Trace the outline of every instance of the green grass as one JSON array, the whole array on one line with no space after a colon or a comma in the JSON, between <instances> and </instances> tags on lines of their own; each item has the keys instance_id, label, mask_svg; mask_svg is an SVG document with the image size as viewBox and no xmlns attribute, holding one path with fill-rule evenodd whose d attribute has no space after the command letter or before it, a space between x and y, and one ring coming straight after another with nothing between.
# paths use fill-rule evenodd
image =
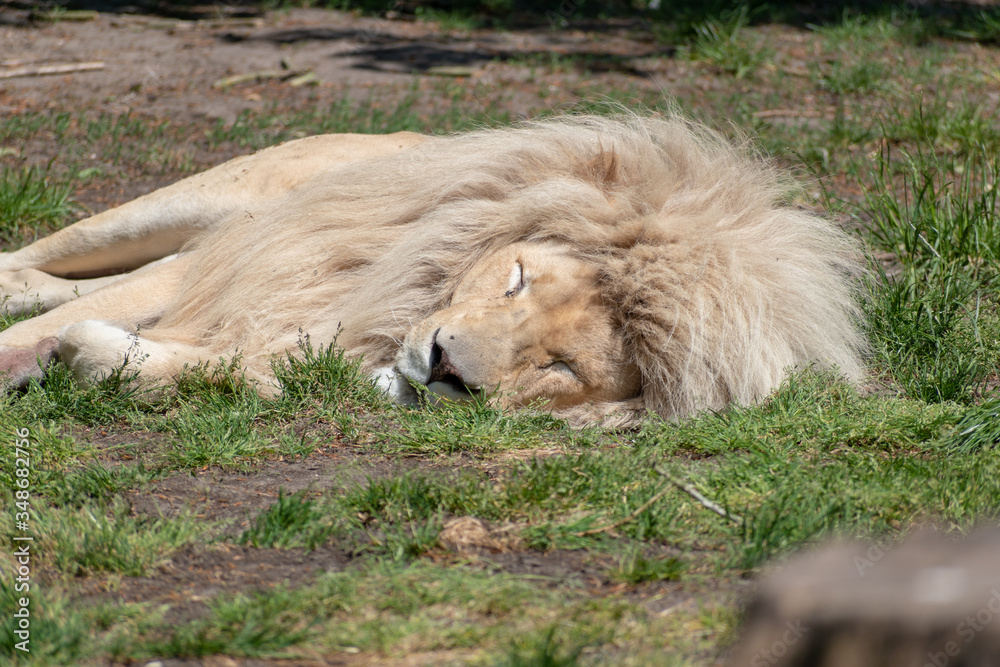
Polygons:
<instances>
[{"instance_id":1,"label":"green grass","mask_svg":"<svg viewBox=\"0 0 1000 667\"><path fill-rule=\"evenodd\" d=\"M972 454L987 450L995 449L1000 443L1000 397L995 397L966 412L955 426L951 434L940 443L944 449L962 454Z\"/></svg>"},{"instance_id":2,"label":"green grass","mask_svg":"<svg viewBox=\"0 0 1000 667\"><path fill-rule=\"evenodd\" d=\"M384 403L384 397L372 380L361 371L360 360L346 358L342 349L337 347L335 339L329 346L314 348L307 336L299 345L299 349L274 363L274 369L282 387L282 403L290 413L318 401L334 411L347 402L356 402L375 408Z\"/></svg>"},{"instance_id":3,"label":"green grass","mask_svg":"<svg viewBox=\"0 0 1000 667\"><path fill-rule=\"evenodd\" d=\"M996 341L998 329L996 287L1000 242L1000 219L995 188L1000 165L992 152L982 147L957 157L942 157L933 151L934 137L925 137L914 152L903 151L897 160L886 150L878 155L865 190L865 213L872 219L870 240L876 248L897 255L900 267L894 275L876 286L869 316L875 353L908 395L928 401L973 399L996 368L1000 350Z\"/></svg>"},{"instance_id":4,"label":"green grass","mask_svg":"<svg viewBox=\"0 0 1000 667\"><path fill-rule=\"evenodd\" d=\"M527 412L515 416L501 410L484 400L465 403L453 403L407 412L400 415L399 420L379 435L382 444L374 443L378 449L394 454L451 454L468 451L484 455L498 453L506 450L536 448L550 443L553 439L548 433L571 439L576 437L566 432L565 424L543 412L535 414Z\"/></svg>"},{"instance_id":5,"label":"green grass","mask_svg":"<svg viewBox=\"0 0 1000 667\"><path fill-rule=\"evenodd\" d=\"M103 656L120 654L123 647L131 643L134 633L148 633L161 622L161 613L144 605L103 603L82 608L70 601L67 589L61 586L35 587L31 592L31 652L28 660L13 654L12 648L15 644L14 625L11 618L5 618L0 625L0 645L5 659L18 663L56 667L72 664L93 664ZM23 591L17 591L7 578L0 585L0 603L7 609L16 609L16 599L23 595Z\"/></svg>"},{"instance_id":6,"label":"green grass","mask_svg":"<svg viewBox=\"0 0 1000 667\"><path fill-rule=\"evenodd\" d=\"M846 66L840 62L835 62L830 68L820 75L818 83L821 89L838 95L851 94L870 94L884 91L887 86L888 76L890 69L889 65L879 62L868 61Z\"/></svg>"},{"instance_id":7,"label":"green grass","mask_svg":"<svg viewBox=\"0 0 1000 667\"><path fill-rule=\"evenodd\" d=\"M413 654L444 652L457 656L473 655L477 645L496 644L497 650L483 657L487 664L565 664L583 651L608 651L613 640L641 628L646 632L663 631L665 625L645 617L639 609L627 603L592 605L581 595L561 596L520 577L471 570L458 566L445 570L418 561L409 566L380 562L356 571L321 575L312 587L295 591L282 588L259 594L241 595L213 603L209 618L163 632L171 636L144 642L135 651L141 655L173 655L195 657L226 651L248 656L283 657L304 649L330 655L361 652L397 656L396 647L404 646ZM557 663L536 662L545 658L562 660Z\"/></svg>"},{"instance_id":8,"label":"green grass","mask_svg":"<svg viewBox=\"0 0 1000 667\"><path fill-rule=\"evenodd\" d=\"M871 176L872 184L866 191L866 206L873 218L872 239L880 248L896 252L909 275L932 273L938 266L953 266L968 272L972 280L989 280L995 277L1000 251L1000 221L995 184L1000 173L1000 163L991 149L982 144L975 145L962 157L941 157L930 149L937 136L925 135L915 154L904 150L897 159L887 148L877 156Z\"/></svg>"},{"instance_id":9,"label":"green grass","mask_svg":"<svg viewBox=\"0 0 1000 667\"><path fill-rule=\"evenodd\" d=\"M418 20L436 24L439 29L447 31L461 31L466 32L481 27L482 22L472 15L461 11L448 11L417 5L414 11L415 15Z\"/></svg>"},{"instance_id":10,"label":"green grass","mask_svg":"<svg viewBox=\"0 0 1000 667\"><path fill-rule=\"evenodd\" d=\"M680 580L687 567L686 563L675 557L666 558L649 556L644 554L637 548L627 553L620 558L618 564L611 572L613 577L630 584L636 584L653 581L670 580Z\"/></svg>"},{"instance_id":11,"label":"green grass","mask_svg":"<svg viewBox=\"0 0 1000 667\"><path fill-rule=\"evenodd\" d=\"M188 624L166 632L170 637L159 641L146 641L144 649L152 655L170 655L196 658L222 653L232 653L249 657L279 655L282 650L299 643L310 636L310 629L315 620L314 595L310 592L279 589L265 593L239 594L228 599L217 599L211 605L209 619Z\"/></svg>"},{"instance_id":12,"label":"green grass","mask_svg":"<svg viewBox=\"0 0 1000 667\"><path fill-rule=\"evenodd\" d=\"M526 637L514 640L508 654L503 658L494 663L498 667L570 667L580 664L580 658L587 646L587 642L577 641L568 646L563 645L565 640L561 642L557 635L558 626L552 625L546 629L535 632Z\"/></svg>"},{"instance_id":13,"label":"green grass","mask_svg":"<svg viewBox=\"0 0 1000 667\"><path fill-rule=\"evenodd\" d=\"M695 36L690 46L690 54L693 59L705 61L739 79L751 76L770 59L771 54L767 48L758 43L755 38L745 30L750 20L750 11L745 3L735 9L724 11L716 17L709 18L694 27Z\"/></svg>"},{"instance_id":14,"label":"green grass","mask_svg":"<svg viewBox=\"0 0 1000 667\"><path fill-rule=\"evenodd\" d=\"M331 515L315 499L302 494L285 495L280 492L277 501L253 520L252 525L240 535L238 542L256 547L272 547L285 548L301 546L311 550L324 543L336 527L327 520Z\"/></svg>"},{"instance_id":15,"label":"green grass","mask_svg":"<svg viewBox=\"0 0 1000 667\"><path fill-rule=\"evenodd\" d=\"M72 203L73 186L68 182L53 182L47 170L28 168L17 171L5 167L0 172L0 244L22 243L34 239L38 230L48 226L59 226L66 221L74 210Z\"/></svg>"},{"instance_id":16,"label":"green grass","mask_svg":"<svg viewBox=\"0 0 1000 667\"><path fill-rule=\"evenodd\" d=\"M129 576L145 576L179 547L190 542L206 528L192 517L174 519L143 519L130 516L130 507L123 503L107 508L95 503L76 508L56 508L36 511L34 518L35 536L41 546L39 550L43 561L49 561L56 571L74 577L84 577L102 573L118 573ZM14 532L7 526L6 534L10 536Z\"/></svg>"},{"instance_id":17,"label":"green grass","mask_svg":"<svg viewBox=\"0 0 1000 667\"><path fill-rule=\"evenodd\" d=\"M30 112L0 119L0 144L17 144L33 137L44 137L60 147L59 152L51 156L46 175L77 182L113 178L121 179L135 168L151 174L182 172L187 174L195 168L188 152L177 145L186 132L168 121L150 119L124 114L54 111L50 112Z\"/></svg>"}]
</instances>

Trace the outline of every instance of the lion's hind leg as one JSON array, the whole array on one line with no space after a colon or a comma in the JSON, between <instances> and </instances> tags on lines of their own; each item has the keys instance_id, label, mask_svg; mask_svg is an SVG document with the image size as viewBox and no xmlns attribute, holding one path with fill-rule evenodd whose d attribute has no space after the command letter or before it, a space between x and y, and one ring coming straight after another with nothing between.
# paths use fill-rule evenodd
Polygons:
<instances>
[{"instance_id":1,"label":"lion's hind leg","mask_svg":"<svg viewBox=\"0 0 1000 667\"><path fill-rule=\"evenodd\" d=\"M407 132L388 135L339 134L304 138L269 148L254 154L240 157L73 224L13 252L0 252L0 271L36 269L58 276L100 276L139 268L178 251L191 240L218 227L233 216L251 222L256 212L331 167L402 151L425 141L423 136Z\"/></svg>"},{"instance_id":2,"label":"lion's hind leg","mask_svg":"<svg viewBox=\"0 0 1000 667\"><path fill-rule=\"evenodd\" d=\"M26 386L32 379L43 380L44 369L61 355L59 332L75 323L102 318L120 323L122 330L134 330L151 325L159 320L174 297L190 263L190 256L182 256L170 261L162 261L131 273L121 275L111 284L83 295L40 315L16 323L0 332L0 392Z\"/></svg>"}]
</instances>

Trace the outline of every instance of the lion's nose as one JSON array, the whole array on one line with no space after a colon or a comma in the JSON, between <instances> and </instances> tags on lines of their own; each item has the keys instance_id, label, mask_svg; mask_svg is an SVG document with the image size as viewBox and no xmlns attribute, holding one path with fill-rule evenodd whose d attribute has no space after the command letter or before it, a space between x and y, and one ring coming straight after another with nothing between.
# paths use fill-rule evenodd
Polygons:
<instances>
[{"instance_id":1,"label":"lion's nose","mask_svg":"<svg viewBox=\"0 0 1000 667\"><path fill-rule=\"evenodd\" d=\"M450 384L458 384L463 387L465 384L460 371L451 362L446 351L435 340L432 344L430 362L431 372L428 384L435 382L446 382Z\"/></svg>"}]
</instances>

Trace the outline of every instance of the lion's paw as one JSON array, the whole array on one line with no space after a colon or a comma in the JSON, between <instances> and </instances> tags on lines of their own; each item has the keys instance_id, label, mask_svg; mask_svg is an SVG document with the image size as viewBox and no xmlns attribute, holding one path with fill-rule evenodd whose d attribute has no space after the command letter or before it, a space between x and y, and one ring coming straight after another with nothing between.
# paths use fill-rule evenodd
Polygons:
<instances>
[{"instance_id":1,"label":"lion's paw","mask_svg":"<svg viewBox=\"0 0 1000 667\"><path fill-rule=\"evenodd\" d=\"M97 320L86 320L63 326L58 333L60 355L63 361L72 371L78 382L85 384L92 384L121 371L136 372L149 355L148 351L144 349L146 341L141 341L138 335L106 322Z\"/></svg>"}]
</instances>

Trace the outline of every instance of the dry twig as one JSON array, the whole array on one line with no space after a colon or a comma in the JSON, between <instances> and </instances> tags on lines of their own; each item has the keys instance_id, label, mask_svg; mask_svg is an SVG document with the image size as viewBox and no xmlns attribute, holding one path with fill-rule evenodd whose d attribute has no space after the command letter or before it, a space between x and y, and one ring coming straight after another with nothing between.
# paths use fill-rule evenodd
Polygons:
<instances>
[{"instance_id":1,"label":"dry twig","mask_svg":"<svg viewBox=\"0 0 1000 667\"><path fill-rule=\"evenodd\" d=\"M731 513L724 508L717 504L707 498L691 485L677 479L657 466L653 469L668 480L672 484L685 492L696 500L706 508L726 519L738 524L742 524L744 520L738 515Z\"/></svg>"},{"instance_id":2,"label":"dry twig","mask_svg":"<svg viewBox=\"0 0 1000 667\"><path fill-rule=\"evenodd\" d=\"M744 520L738 515L729 512L724 508L707 498L691 485L676 479L658 466L653 469L669 482L649 500L624 518L600 527L572 533L574 536L581 537L608 532L633 520L658 501L674 486L691 496L708 509L726 519L738 524L742 524Z\"/></svg>"},{"instance_id":3,"label":"dry twig","mask_svg":"<svg viewBox=\"0 0 1000 667\"><path fill-rule=\"evenodd\" d=\"M311 75L315 77L311 70L272 69L252 72L225 77L214 82L211 88L220 89L226 89L241 84L251 82L259 82L271 79L290 80L292 86L299 86L312 82L313 78L306 78Z\"/></svg>"},{"instance_id":4,"label":"dry twig","mask_svg":"<svg viewBox=\"0 0 1000 667\"><path fill-rule=\"evenodd\" d=\"M0 71L0 79L5 79L19 77L27 77L66 74L97 70L104 69L106 63L98 61L91 62L43 65L24 67L20 67L15 69L4 71Z\"/></svg>"}]
</instances>

